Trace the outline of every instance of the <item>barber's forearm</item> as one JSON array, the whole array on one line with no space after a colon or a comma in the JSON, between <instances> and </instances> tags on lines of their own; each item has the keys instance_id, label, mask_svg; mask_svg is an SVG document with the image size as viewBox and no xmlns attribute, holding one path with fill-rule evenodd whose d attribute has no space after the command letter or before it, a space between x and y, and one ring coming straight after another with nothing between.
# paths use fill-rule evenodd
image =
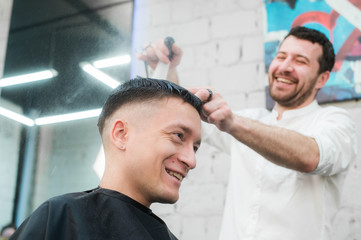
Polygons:
<instances>
[{"instance_id":1,"label":"barber's forearm","mask_svg":"<svg viewBox=\"0 0 361 240\"><path fill-rule=\"evenodd\" d=\"M312 172L317 167L319 159L319 150L316 141L312 138L291 130L287 129L263 124L257 121L237 116L228 132L230 134L238 140L251 148L270 161L278 165L298 171L303 172Z\"/></svg>"},{"instance_id":2,"label":"barber's forearm","mask_svg":"<svg viewBox=\"0 0 361 240\"><path fill-rule=\"evenodd\" d=\"M173 68L169 69L167 76L167 80L172 82L176 84L179 84L179 80L178 75L176 68Z\"/></svg>"}]
</instances>

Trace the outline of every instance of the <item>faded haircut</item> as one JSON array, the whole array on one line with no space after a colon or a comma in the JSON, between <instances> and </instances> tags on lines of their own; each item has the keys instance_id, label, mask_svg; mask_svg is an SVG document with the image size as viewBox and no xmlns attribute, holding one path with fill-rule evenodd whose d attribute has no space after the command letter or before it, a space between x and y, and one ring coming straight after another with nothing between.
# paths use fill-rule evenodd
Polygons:
<instances>
[{"instance_id":1,"label":"faded haircut","mask_svg":"<svg viewBox=\"0 0 361 240\"><path fill-rule=\"evenodd\" d=\"M102 134L104 128L105 120L109 117L117 110L122 106L131 103L137 103L144 102L152 100L161 99L168 97L174 97L179 98L193 106L198 112L199 114L201 113L202 103L200 99L186 89L178 85L166 80L162 80L149 78L136 77L135 79L132 79L122 84L115 89L113 91L107 99L103 106L102 111L98 119L98 124L97 124L100 134Z\"/></svg>"}]
</instances>

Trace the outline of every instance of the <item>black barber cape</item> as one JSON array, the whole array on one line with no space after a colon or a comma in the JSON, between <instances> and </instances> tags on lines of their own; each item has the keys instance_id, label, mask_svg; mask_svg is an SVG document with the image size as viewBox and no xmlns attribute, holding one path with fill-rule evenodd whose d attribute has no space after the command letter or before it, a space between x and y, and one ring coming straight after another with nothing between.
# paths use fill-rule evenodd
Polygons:
<instances>
[{"instance_id":1,"label":"black barber cape","mask_svg":"<svg viewBox=\"0 0 361 240\"><path fill-rule=\"evenodd\" d=\"M132 199L118 192L106 189L98 188L84 192L65 194L51 199L41 205L30 217L26 219L15 233L11 236L10 240L62 240L66 239L87 240L105 240L112 239L116 240L120 239L145 240L151 239L158 240L175 240L177 239L169 230L165 223L148 208Z\"/></svg>"}]
</instances>

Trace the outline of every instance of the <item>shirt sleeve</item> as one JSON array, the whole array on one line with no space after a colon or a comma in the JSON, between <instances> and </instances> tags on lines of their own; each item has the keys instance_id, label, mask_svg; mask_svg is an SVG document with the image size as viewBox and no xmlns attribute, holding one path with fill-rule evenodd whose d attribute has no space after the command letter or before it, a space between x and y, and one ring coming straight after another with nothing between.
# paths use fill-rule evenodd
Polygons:
<instances>
[{"instance_id":1,"label":"shirt sleeve","mask_svg":"<svg viewBox=\"0 0 361 240\"><path fill-rule=\"evenodd\" d=\"M355 125L347 111L343 109L333 107L329 107L318 117L316 127L311 135L317 143L319 148L319 163L316 169L311 174L330 176L338 173L347 169L351 161L355 159L357 154L357 145Z\"/></svg>"}]
</instances>

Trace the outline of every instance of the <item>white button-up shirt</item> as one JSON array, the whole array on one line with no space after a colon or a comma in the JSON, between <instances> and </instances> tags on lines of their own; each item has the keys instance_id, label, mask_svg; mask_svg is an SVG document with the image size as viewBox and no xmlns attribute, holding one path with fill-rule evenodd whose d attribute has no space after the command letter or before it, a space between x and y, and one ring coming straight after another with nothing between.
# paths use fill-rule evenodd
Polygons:
<instances>
[{"instance_id":1,"label":"white button-up shirt","mask_svg":"<svg viewBox=\"0 0 361 240\"><path fill-rule=\"evenodd\" d=\"M301 109L291 110L284 112L281 120L277 120L278 113L274 110L270 112L265 110L248 110L236 113L259 121L265 124L287 128L314 138L319 146L320 154L320 159L317 169L310 174L306 174L275 165L229 135L219 131L214 127L206 133L204 139L221 150L229 153L231 158L231 166L227 196L220 236L222 240L323 240L331 239L331 224L340 204L340 195L345 175L350 162L355 158L357 152L355 126L345 110L334 107L321 108L316 101Z\"/></svg>"}]
</instances>

